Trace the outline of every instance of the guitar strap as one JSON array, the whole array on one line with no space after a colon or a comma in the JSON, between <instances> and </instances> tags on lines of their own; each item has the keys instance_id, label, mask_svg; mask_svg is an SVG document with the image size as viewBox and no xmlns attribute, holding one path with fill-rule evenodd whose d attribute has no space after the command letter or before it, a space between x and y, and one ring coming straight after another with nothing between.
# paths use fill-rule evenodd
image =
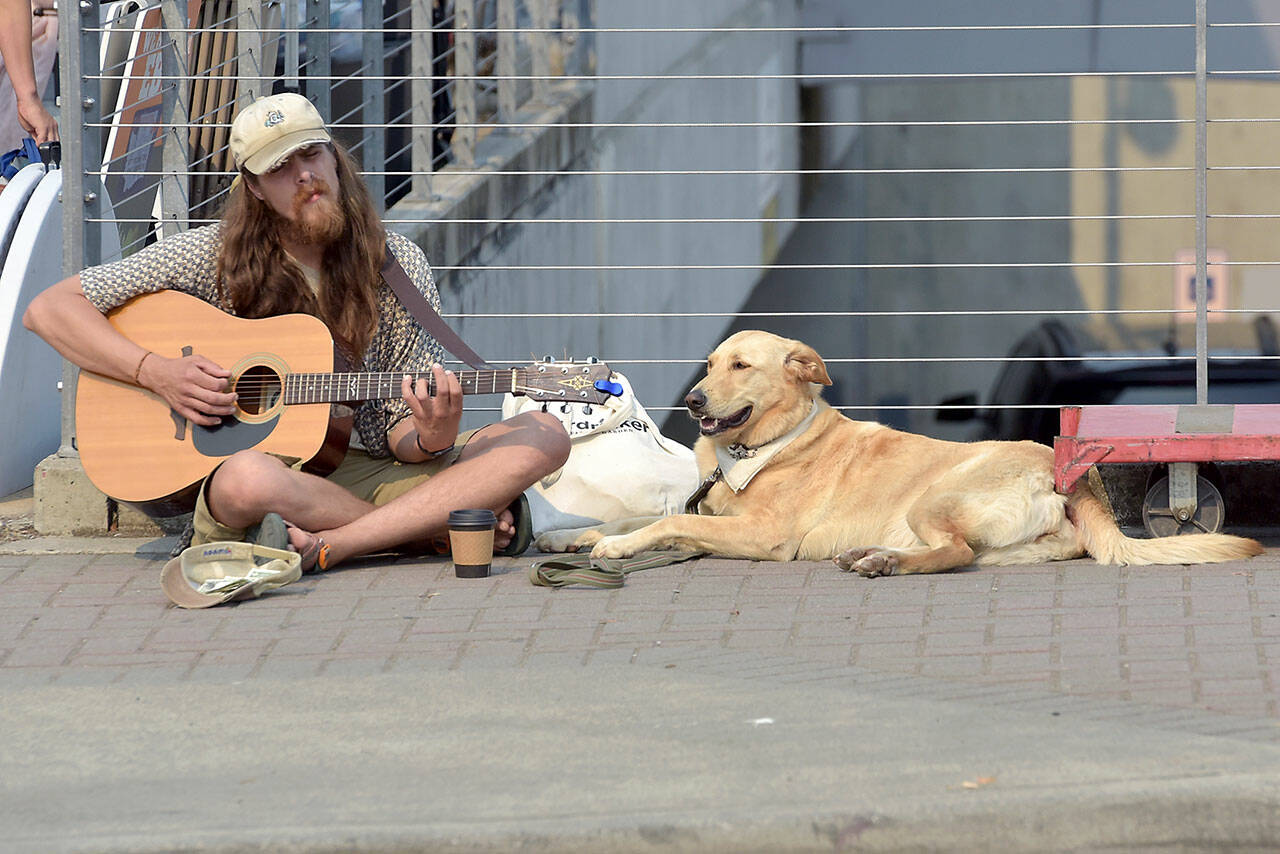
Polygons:
<instances>
[{"instance_id":1,"label":"guitar strap","mask_svg":"<svg viewBox=\"0 0 1280 854\"><path fill-rule=\"evenodd\" d=\"M493 369L449 327L430 303L413 284L388 246L385 253L386 261L380 272L383 279L396 295L401 303L420 324L429 333L449 352L475 369Z\"/></svg>"}]
</instances>

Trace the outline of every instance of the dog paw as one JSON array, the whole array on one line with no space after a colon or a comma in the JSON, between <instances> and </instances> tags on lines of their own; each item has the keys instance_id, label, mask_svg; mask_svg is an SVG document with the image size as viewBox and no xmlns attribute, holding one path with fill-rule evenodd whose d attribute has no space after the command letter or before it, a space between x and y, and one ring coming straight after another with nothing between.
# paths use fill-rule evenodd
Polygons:
<instances>
[{"instance_id":1,"label":"dog paw","mask_svg":"<svg viewBox=\"0 0 1280 854\"><path fill-rule=\"evenodd\" d=\"M874 549L866 548L855 548L844 551L834 557L834 563L843 571L849 572L853 570L854 563L872 551Z\"/></svg>"},{"instance_id":2,"label":"dog paw","mask_svg":"<svg viewBox=\"0 0 1280 854\"><path fill-rule=\"evenodd\" d=\"M591 556L595 558L626 558L634 555L638 550L629 544L627 536L607 536L600 539L595 545L591 552Z\"/></svg>"},{"instance_id":3,"label":"dog paw","mask_svg":"<svg viewBox=\"0 0 1280 854\"><path fill-rule=\"evenodd\" d=\"M834 561L841 570L848 572L856 572L863 577L872 578L896 574L898 566L898 556L891 551L875 548L854 548L837 555Z\"/></svg>"},{"instance_id":4,"label":"dog paw","mask_svg":"<svg viewBox=\"0 0 1280 854\"><path fill-rule=\"evenodd\" d=\"M593 530L567 529L546 532L536 538L534 545L539 551L552 553L575 552L594 546L602 537L599 531Z\"/></svg>"}]
</instances>

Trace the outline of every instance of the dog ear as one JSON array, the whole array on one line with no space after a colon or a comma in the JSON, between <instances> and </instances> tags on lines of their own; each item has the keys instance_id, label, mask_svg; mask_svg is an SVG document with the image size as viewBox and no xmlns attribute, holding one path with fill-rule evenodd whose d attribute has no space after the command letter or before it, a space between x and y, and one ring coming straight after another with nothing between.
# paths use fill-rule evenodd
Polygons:
<instances>
[{"instance_id":1,"label":"dog ear","mask_svg":"<svg viewBox=\"0 0 1280 854\"><path fill-rule=\"evenodd\" d=\"M815 350L806 344L797 342L786 358L785 367L794 376L801 381L831 386L832 382L829 376L824 362Z\"/></svg>"}]
</instances>

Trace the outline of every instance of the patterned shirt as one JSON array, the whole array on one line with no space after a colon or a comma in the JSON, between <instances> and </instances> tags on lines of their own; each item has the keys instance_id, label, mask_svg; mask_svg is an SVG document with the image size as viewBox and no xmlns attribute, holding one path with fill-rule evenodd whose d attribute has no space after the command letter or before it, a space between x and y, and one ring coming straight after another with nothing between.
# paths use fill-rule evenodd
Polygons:
<instances>
[{"instance_id":1,"label":"patterned shirt","mask_svg":"<svg viewBox=\"0 0 1280 854\"><path fill-rule=\"evenodd\" d=\"M179 233L142 249L120 261L84 270L81 274L81 287L91 303L104 313L136 296L167 289L178 290L206 301L227 312L229 308L218 299L216 284L217 259L222 246L220 223ZM379 323L356 371L426 373L433 363L443 361L443 347L415 321L386 283L380 281L377 297ZM407 404L400 398L366 402L356 409L355 426L363 445L371 456L381 458L391 455L386 432L410 414ZM439 311L439 296L429 264L420 248L402 235L387 232L387 244L415 286Z\"/></svg>"}]
</instances>

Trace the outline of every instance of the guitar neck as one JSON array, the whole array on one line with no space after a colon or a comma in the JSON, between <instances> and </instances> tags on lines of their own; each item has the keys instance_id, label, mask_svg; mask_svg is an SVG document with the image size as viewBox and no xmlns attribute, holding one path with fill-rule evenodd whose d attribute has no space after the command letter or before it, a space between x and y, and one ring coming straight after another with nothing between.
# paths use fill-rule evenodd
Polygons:
<instances>
[{"instance_id":1,"label":"guitar neck","mask_svg":"<svg viewBox=\"0 0 1280 854\"><path fill-rule=\"evenodd\" d=\"M283 404L340 403L397 398L401 396L401 383L407 373L415 383L419 379L426 379L429 393L434 395L436 391L434 377L432 373L377 372L373 373L291 373L284 377ZM464 394L493 394L513 392L519 388L520 369L513 368L505 370L480 370L455 372Z\"/></svg>"}]
</instances>

